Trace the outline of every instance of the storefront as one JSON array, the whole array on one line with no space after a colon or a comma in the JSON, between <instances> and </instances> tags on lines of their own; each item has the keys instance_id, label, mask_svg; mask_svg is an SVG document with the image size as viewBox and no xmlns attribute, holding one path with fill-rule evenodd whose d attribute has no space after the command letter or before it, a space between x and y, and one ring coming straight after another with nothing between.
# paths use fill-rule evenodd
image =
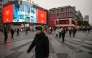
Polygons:
<instances>
[{"instance_id":1,"label":"storefront","mask_svg":"<svg viewBox=\"0 0 92 58\"><path fill-rule=\"evenodd\" d=\"M77 21L74 21L76 20L69 18L65 18L67 19L54 19L50 20L50 26L53 27L51 26L58 27L64 27L62 26L66 27L70 27L77 26Z\"/></svg>"}]
</instances>

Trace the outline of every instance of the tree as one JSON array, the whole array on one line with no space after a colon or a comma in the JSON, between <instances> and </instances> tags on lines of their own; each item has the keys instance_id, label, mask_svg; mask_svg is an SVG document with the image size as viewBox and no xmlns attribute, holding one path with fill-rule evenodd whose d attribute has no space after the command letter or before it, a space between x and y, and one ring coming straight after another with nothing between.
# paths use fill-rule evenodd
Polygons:
<instances>
[{"instance_id":1,"label":"tree","mask_svg":"<svg viewBox=\"0 0 92 58\"><path fill-rule=\"evenodd\" d=\"M81 25L85 26L89 26L91 25L87 22L89 21L78 21L78 25L81 26Z\"/></svg>"}]
</instances>

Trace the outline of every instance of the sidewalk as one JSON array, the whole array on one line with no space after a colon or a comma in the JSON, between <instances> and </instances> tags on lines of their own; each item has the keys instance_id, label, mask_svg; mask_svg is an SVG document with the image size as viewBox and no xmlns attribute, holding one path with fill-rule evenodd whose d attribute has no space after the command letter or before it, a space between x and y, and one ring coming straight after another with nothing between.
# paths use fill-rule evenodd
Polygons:
<instances>
[{"instance_id":1,"label":"sidewalk","mask_svg":"<svg viewBox=\"0 0 92 58\"><path fill-rule=\"evenodd\" d=\"M73 56L75 56L75 58L87 58L92 58L91 54L92 56L92 41L88 41L88 38L85 42L85 44L84 42L82 46L76 54L74 51L74 50L78 45L79 41L80 43L81 38L86 38L83 36L86 36L86 33L83 33L79 32L77 33L75 38L71 37L70 38L67 32L66 36L65 41L64 43L60 42L62 41L62 38L57 38L55 37L55 33L54 33L50 35L46 35L49 37L50 45L50 57L48 58L66 58L71 57L69 58L74 58ZM27 54L26 52L29 46L32 42L35 35L35 32L29 32L29 34L27 35L25 35L25 32L21 32L20 35L21 36L16 36L16 33L13 40L12 38L11 40L10 35L8 41L11 41L9 43L3 44L5 43L0 44L0 58L33 58L36 56L34 55L35 53L34 54L35 50L34 48L30 53L31 54ZM1 39L2 36L3 38L3 34L1 37L0 35L0 40L2 41L4 39ZM91 34L91 33L87 36L91 36L89 38L91 37L92 39Z\"/></svg>"},{"instance_id":2,"label":"sidewalk","mask_svg":"<svg viewBox=\"0 0 92 58\"><path fill-rule=\"evenodd\" d=\"M87 35L87 33L77 32L76 37L74 38L74 37L69 37L69 34L68 33L66 34L65 41L64 43L62 43L62 38L56 38L54 32L53 35L49 35L49 37L51 37L52 38L52 41L51 42L52 42L52 45L53 45L55 52L63 54L62 53L67 53L68 55L67 57L69 56L70 58L92 58L91 54L92 55L92 41L89 41L90 38L92 40L92 33L90 33L88 36L86 36ZM77 52L75 50L78 50ZM85 41L83 42L83 40ZM75 54L75 53L77 53ZM90 37L89 37L90 36ZM84 39L85 39L85 40ZM54 41L54 42L53 41ZM56 45L56 46L55 46ZM78 48L77 47L78 47ZM77 49L76 49L77 48ZM73 54L72 54L73 53ZM74 54L74 55L73 54ZM62 57L62 56L61 57Z\"/></svg>"}]
</instances>

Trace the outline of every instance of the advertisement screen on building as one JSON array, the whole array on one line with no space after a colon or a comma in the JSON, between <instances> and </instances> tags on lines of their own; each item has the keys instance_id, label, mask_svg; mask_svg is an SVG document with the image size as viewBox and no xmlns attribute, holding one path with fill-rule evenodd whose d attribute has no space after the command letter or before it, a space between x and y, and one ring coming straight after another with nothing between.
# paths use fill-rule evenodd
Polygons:
<instances>
[{"instance_id":1,"label":"advertisement screen on building","mask_svg":"<svg viewBox=\"0 0 92 58\"><path fill-rule=\"evenodd\" d=\"M38 23L43 24L47 24L46 18L47 20L46 15L46 11L45 11L38 9Z\"/></svg>"},{"instance_id":2,"label":"advertisement screen on building","mask_svg":"<svg viewBox=\"0 0 92 58\"><path fill-rule=\"evenodd\" d=\"M13 22L30 22L37 23L37 9L29 6L25 5L14 4L14 18Z\"/></svg>"},{"instance_id":3,"label":"advertisement screen on building","mask_svg":"<svg viewBox=\"0 0 92 58\"><path fill-rule=\"evenodd\" d=\"M4 6L3 13L3 23L6 23L13 22L13 4L12 4L10 5L9 5L5 7Z\"/></svg>"},{"instance_id":4,"label":"advertisement screen on building","mask_svg":"<svg viewBox=\"0 0 92 58\"><path fill-rule=\"evenodd\" d=\"M22 4L10 4L12 5L5 6L3 10L4 11L3 14L3 23L17 22L23 22L36 23L43 24L47 24L47 15L46 11L35 8L35 7Z\"/></svg>"}]
</instances>

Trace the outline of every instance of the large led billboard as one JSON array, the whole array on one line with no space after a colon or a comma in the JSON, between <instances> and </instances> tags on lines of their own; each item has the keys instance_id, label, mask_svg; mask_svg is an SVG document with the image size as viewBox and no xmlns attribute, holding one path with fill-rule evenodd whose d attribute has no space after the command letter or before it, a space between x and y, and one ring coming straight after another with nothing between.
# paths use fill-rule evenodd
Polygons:
<instances>
[{"instance_id":1,"label":"large led billboard","mask_svg":"<svg viewBox=\"0 0 92 58\"><path fill-rule=\"evenodd\" d=\"M37 9L26 5L22 5L14 4L14 18L13 22L30 22L37 23Z\"/></svg>"},{"instance_id":2,"label":"large led billboard","mask_svg":"<svg viewBox=\"0 0 92 58\"><path fill-rule=\"evenodd\" d=\"M18 5L20 4L10 4L12 5L5 6L4 9L3 19L3 23L16 22L30 22L34 23L47 24L47 16L45 15L47 15L46 11L39 9L38 9L35 7L27 5L22 4Z\"/></svg>"},{"instance_id":3,"label":"large led billboard","mask_svg":"<svg viewBox=\"0 0 92 58\"><path fill-rule=\"evenodd\" d=\"M4 6L3 12L4 10L3 15L3 23L13 22L13 4L10 5L5 7Z\"/></svg>"},{"instance_id":4,"label":"large led billboard","mask_svg":"<svg viewBox=\"0 0 92 58\"><path fill-rule=\"evenodd\" d=\"M38 23L42 24L46 24L47 23L46 19L47 19L46 15L46 11L45 11L38 9Z\"/></svg>"}]
</instances>

